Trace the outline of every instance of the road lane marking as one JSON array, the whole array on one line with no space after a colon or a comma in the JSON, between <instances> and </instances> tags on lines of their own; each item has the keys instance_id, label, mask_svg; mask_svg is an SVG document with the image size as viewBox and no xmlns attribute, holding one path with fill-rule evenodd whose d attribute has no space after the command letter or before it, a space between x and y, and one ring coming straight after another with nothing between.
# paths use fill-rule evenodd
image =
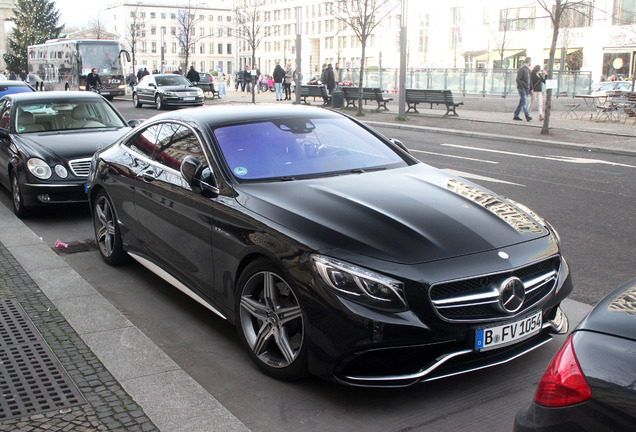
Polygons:
<instances>
[{"instance_id":1,"label":"road lane marking","mask_svg":"<svg viewBox=\"0 0 636 432\"><path fill-rule=\"evenodd\" d=\"M461 171L450 169L442 169L447 173L468 179L479 180L511 185L523 187L526 187L526 185L521 184L484 176L479 175Z\"/></svg>"},{"instance_id":2,"label":"road lane marking","mask_svg":"<svg viewBox=\"0 0 636 432\"><path fill-rule=\"evenodd\" d=\"M421 150L410 150L411 153L421 153L428 154L453 158L480 162L492 164L499 164L499 162L493 161L474 158L460 156L441 153L425 151Z\"/></svg>"},{"instance_id":3,"label":"road lane marking","mask_svg":"<svg viewBox=\"0 0 636 432\"><path fill-rule=\"evenodd\" d=\"M567 162L577 164L596 164L616 166L632 168L636 168L636 166L632 165L617 163L603 160L571 157L565 156L541 156L507 151L490 149L489 149L453 144L440 144L444 146L463 149L509 155L530 158L563 162Z\"/></svg>"}]
</instances>

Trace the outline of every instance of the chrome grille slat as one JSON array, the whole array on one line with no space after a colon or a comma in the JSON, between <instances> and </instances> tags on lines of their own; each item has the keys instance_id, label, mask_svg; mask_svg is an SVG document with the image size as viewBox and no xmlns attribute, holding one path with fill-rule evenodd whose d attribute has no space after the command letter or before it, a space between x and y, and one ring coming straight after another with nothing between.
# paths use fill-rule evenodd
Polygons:
<instances>
[{"instance_id":1,"label":"chrome grille slat","mask_svg":"<svg viewBox=\"0 0 636 432\"><path fill-rule=\"evenodd\" d=\"M510 315L500 311L495 306L499 301L499 292L497 287L500 282L511 276L519 277L523 283L526 295L526 299L522 308L517 314L523 313L535 305L548 295L556 285L560 261L560 257L553 257L547 260L524 267L492 275L469 278L445 283L433 284L429 290L429 296L434 307L439 316L445 320L453 322L485 322L510 317Z\"/></svg>"},{"instance_id":2,"label":"chrome grille slat","mask_svg":"<svg viewBox=\"0 0 636 432\"><path fill-rule=\"evenodd\" d=\"M69 165L72 173L78 177L88 177L89 172L90 168L90 164L91 158L84 158L82 159L77 159L69 161Z\"/></svg>"}]
</instances>

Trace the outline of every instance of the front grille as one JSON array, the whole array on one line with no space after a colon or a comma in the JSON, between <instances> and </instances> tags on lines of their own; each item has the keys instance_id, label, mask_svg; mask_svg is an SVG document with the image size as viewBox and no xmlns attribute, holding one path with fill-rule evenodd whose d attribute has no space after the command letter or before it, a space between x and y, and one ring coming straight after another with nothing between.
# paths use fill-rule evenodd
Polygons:
<instances>
[{"instance_id":1,"label":"front grille","mask_svg":"<svg viewBox=\"0 0 636 432\"><path fill-rule=\"evenodd\" d=\"M69 161L70 168L73 174L78 177L88 177L90 166L91 158L86 158L84 159L78 159Z\"/></svg>"},{"instance_id":2,"label":"front grille","mask_svg":"<svg viewBox=\"0 0 636 432\"><path fill-rule=\"evenodd\" d=\"M488 321L508 318L510 314L502 311L497 307L499 302L499 285L505 280L511 277L517 277L524 283L525 297L522 307L516 314L522 313L535 305L552 291L557 282L560 263L560 258L557 256L531 265L500 273L432 285L429 291L431 301L437 313L445 320L456 322L473 322Z\"/></svg>"}]
</instances>

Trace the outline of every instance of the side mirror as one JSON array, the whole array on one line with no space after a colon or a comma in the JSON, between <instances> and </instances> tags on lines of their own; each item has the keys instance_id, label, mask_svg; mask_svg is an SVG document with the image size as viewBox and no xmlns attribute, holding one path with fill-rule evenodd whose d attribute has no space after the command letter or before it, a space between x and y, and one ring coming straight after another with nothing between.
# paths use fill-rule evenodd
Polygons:
<instances>
[{"instance_id":1,"label":"side mirror","mask_svg":"<svg viewBox=\"0 0 636 432\"><path fill-rule=\"evenodd\" d=\"M153 83L149 83L148 86L149 87L155 88L156 90L157 86Z\"/></svg>"},{"instance_id":2,"label":"side mirror","mask_svg":"<svg viewBox=\"0 0 636 432\"><path fill-rule=\"evenodd\" d=\"M188 154L181 163L180 170L181 174L191 188L194 193L201 194L210 198L218 195L220 191L214 184L214 179L209 167L202 165L200 161Z\"/></svg>"},{"instance_id":3,"label":"side mirror","mask_svg":"<svg viewBox=\"0 0 636 432\"><path fill-rule=\"evenodd\" d=\"M397 146L406 152L410 154L410 152L406 146L400 141L396 139L391 138L390 141Z\"/></svg>"},{"instance_id":4,"label":"side mirror","mask_svg":"<svg viewBox=\"0 0 636 432\"><path fill-rule=\"evenodd\" d=\"M132 128L133 128L140 124L143 121L136 119L131 119L133 120L130 120L126 123Z\"/></svg>"}]
</instances>

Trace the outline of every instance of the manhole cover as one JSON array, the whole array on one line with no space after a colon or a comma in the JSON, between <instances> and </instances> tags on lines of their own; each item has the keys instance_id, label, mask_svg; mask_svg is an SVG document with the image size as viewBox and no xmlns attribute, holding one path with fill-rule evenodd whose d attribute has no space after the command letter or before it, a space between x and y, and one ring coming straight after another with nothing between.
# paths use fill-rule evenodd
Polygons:
<instances>
[{"instance_id":1,"label":"manhole cover","mask_svg":"<svg viewBox=\"0 0 636 432\"><path fill-rule=\"evenodd\" d=\"M30 321L19 303L12 299L0 300L0 421L64 408L85 403L84 398L37 330Z\"/></svg>"}]
</instances>

